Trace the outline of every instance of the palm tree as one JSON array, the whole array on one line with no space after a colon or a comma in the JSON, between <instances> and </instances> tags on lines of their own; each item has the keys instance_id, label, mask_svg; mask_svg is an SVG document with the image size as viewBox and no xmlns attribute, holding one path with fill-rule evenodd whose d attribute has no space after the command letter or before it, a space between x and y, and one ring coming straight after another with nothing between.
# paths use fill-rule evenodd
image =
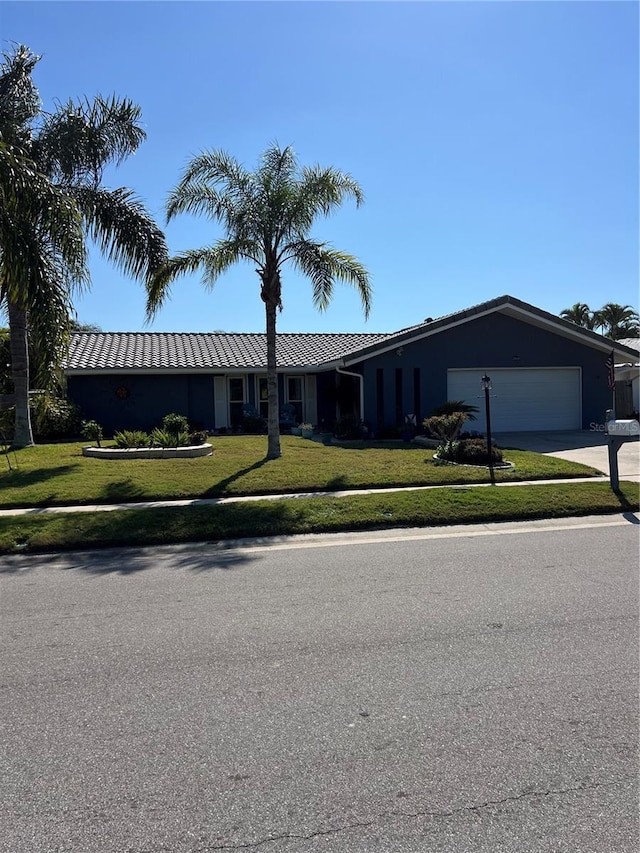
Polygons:
<instances>
[{"instance_id":1,"label":"palm tree","mask_svg":"<svg viewBox=\"0 0 640 853\"><path fill-rule=\"evenodd\" d=\"M614 303L607 303L595 313L595 326L602 329L605 336L615 340L638 337L640 333L640 317L631 305L621 305Z\"/></svg>"},{"instance_id":2,"label":"palm tree","mask_svg":"<svg viewBox=\"0 0 640 853\"><path fill-rule=\"evenodd\" d=\"M180 213L203 214L222 225L225 235L212 246L186 251L170 259L147 283L147 316L151 319L168 294L170 285L178 276L203 269L203 284L211 287L222 273L243 259L254 264L260 280L260 296L265 305L266 319L268 409L268 460L281 456L276 353L276 314L282 307L282 270L287 261L311 280L313 304L320 310L326 309L332 297L335 280L355 286L362 300L365 316L369 314L372 293L367 271L356 258L311 238L310 231L318 215L327 216L349 196L360 206L363 199L361 188L350 176L332 168L300 168L292 148L274 145L265 152L256 171L248 172L232 157L221 151L204 152L191 161L177 187L170 193L167 205L167 222Z\"/></svg>"},{"instance_id":3,"label":"palm tree","mask_svg":"<svg viewBox=\"0 0 640 853\"><path fill-rule=\"evenodd\" d=\"M74 289L90 283L86 260L86 240L89 235L117 266L134 277L145 278L168 259L164 235L132 192L125 188L111 190L101 186L104 169L110 163L118 164L135 151L146 135L139 125L140 108L127 99L97 97L59 105L52 114L43 113L31 73L39 58L21 45L5 59L0 72L0 302L6 305L10 327L12 372L15 396L15 446L33 444L28 402L29 367L27 333L29 326L34 346L41 355L40 373L42 378L53 376L67 344Z\"/></svg>"},{"instance_id":4,"label":"palm tree","mask_svg":"<svg viewBox=\"0 0 640 853\"><path fill-rule=\"evenodd\" d=\"M583 303L575 303L571 308L561 311L560 316L565 319L589 330L593 330L595 326L595 316L587 304Z\"/></svg>"},{"instance_id":5,"label":"palm tree","mask_svg":"<svg viewBox=\"0 0 640 853\"><path fill-rule=\"evenodd\" d=\"M28 402L29 362L27 340L27 309L40 309L42 321L48 312L52 320L47 342L56 347L68 313L68 289L62 288L60 283L81 282L85 267L85 259L80 216L74 205L41 174L30 154L33 121L40 112L39 96L30 75L39 58L21 45L3 62L0 71L0 302L6 309L10 327L10 352L15 400L15 440L20 444L33 443Z\"/></svg>"}]
</instances>

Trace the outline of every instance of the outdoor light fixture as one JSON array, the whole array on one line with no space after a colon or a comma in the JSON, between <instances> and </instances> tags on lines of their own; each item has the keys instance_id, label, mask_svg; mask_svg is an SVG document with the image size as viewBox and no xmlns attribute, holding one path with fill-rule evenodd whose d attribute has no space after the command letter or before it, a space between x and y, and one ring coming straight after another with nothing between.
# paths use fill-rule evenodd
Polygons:
<instances>
[{"instance_id":1,"label":"outdoor light fixture","mask_svg":"<svg viewBox=\"0 0 640 853\"><path fill-rule=\"evenodd\" d=\"M488 391L486 390L491 390L492 386L491 385L491 380L489 376L485 373L482 378L481 381L481 385L483 390Z\"/></svg>"}]
</instances>

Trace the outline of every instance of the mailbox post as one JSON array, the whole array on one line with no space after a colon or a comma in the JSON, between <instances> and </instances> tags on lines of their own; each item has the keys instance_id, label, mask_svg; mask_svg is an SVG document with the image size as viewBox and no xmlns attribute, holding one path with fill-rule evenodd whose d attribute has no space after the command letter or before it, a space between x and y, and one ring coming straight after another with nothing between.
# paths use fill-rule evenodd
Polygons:
<instances>
[{"instance_id":1,"label":"mailbox post","mask_svg":"<svg viewBox=\"0 0 640 853\"><path fill-rule=\"evenodd\" d=\"M640 425L638 421L632 419L628 420L607 420L605 422L605 428L608 438L608 455L610 475L610 482L612 490L617 492L619 488L618 452L621 446L626 442L636 439L640 433Z\"/></svg>"}]
</instances>

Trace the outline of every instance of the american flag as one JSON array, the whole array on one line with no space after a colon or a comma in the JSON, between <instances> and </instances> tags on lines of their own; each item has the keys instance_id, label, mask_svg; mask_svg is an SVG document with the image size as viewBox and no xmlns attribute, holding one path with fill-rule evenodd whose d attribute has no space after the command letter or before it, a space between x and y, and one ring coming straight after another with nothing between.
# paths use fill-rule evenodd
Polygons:
<instances>
[{"instance_id":1,"label":"american flag","mask_svg":"<svg viewBox=\"0 0 640 853\"><path fill-rule=\"evenodd\" d=\"M607 374L608 386L611 390L615 389L615 378L614 355L614 351L612 350L606 361Z\"/></svg>"}]
</instances>

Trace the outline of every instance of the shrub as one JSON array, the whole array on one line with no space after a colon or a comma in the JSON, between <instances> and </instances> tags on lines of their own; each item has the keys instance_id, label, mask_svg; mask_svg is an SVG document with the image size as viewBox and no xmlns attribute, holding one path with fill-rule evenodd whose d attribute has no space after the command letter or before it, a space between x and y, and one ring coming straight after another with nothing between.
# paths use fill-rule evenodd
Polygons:
<instances>
[{"instance_id":1,"label":"shrub","mask_svg":"<svg viewBox=\"0 0 640 853\"><path fill-rule=\"evenodd\" d=\"M114 434L114 440L117 447L122 448L141 448L148 447L151 442L150 436L146 432L135 430L123 430Z\"/></svg>"},{"instance_id":2,"label":"shrub","mask_svg":"<svg viewBox=\"0 0 640 853\"><path fill-rule=\"evenodd\" d=\"M481 438L473 438L469 439L447 441L438 447L437 454L440 459L465 464L489 465L489 456L486 439ZM491 454L493 464L503 463L503 451L492 445Z\"/></svg>"},{"instance_id":3,"label":"shrub","mask_svg":"<svg viewBox=\"0 0 640 853\"><path fill-rule=\"evenodd\" d=\"M432 410L431 415L434 416L449 415L460 412L466 414L468 420L476 420L475 413L478 412L478 407L472 404L468 404L461 400L455 400L451 401L447 401Z\"/></svg>"},{"instance_id":4,"label":"shrub","mask_svg":"<svg viewBox=\"0 0 640 853\"><path fill-rule=\"evenodd\" d=\"M354 415L345 415L338 419L335 424L334 431L334 435L341 440L358 440L363 438L363 431L361 421Z\"/></svg>"},{"instance_id":5,"label":"shrub","mask_svg":"<svg viewBox=\"0 0 640 853\"><path fill-rule=\"evenodd\" d=\"M151 445L159 447L182 447L191 445L190 434L186 429L175 433L164 428L155 428L151 434Z\"/></svg>"},{"instance_id":6,"label":"shrub","mask_svg":"<svg viewBox=\"0 0 640 853\"><path fill-rule=\"evenodd\" d=\"M174 413L166 414L162 421L162 429L175 435L185 432L188 432L188 422L186 417L182 415Z\"/></svg>"},{"instance_id":7,"label":"shrub","mask_svg":"<svg viewBox=\"0 0 640 853\"><path fill-rule=\"evenodd\" d=\"M66 398L56 398L47 393L38 393L30 396L30 405L32 412L32 423L34 435L39 438L64 438L77 435L80 427L80 412L78 407Z\"/></svg>"},{"instance_id":8,"label":"shrub","mask_svg":"<svg viewBox=\"0 0 640 853\"><path fill-rule=\"evenodd\" d=\"M242 431L248 434L262 434L266 432L267 426L264 418L258 416L248 415L243 417L241 424Z\"/></svg>"},{"instance_id":9,"label":"shrub","mask_svg":"<svg viewBox=\"0 0 640 853\"><path fill-rule=\"evenodd\" d=\"M205 443L208 436L206 431L195 431L189 434L188 443L190 446L194 446L201 445Z\"/></svg>"},{"instance_id":10,"label":"shrub","mask_svg":"<svg viewBox=\"0 0 640 853\"><path fill-rule=\"evenodd\" d=\"M450 414L436 415L432 416L423 420L423 426L427 435L431 436L444 442L451 442L456 439L468 417L467 413L463 412L455 412Z\"/></svg>"},{"instance_id":11,"label":"shrub","mask_svg":"<svg viewBox=\"0 0 640 853\"><path fill-rule=\"evenodd\" d=\"M98 424L95 420L81 421L81 437L87 440L96 442L97 446L100 447L103 436L103 430L100 424Z\"/></svg>"}]
</instances>

